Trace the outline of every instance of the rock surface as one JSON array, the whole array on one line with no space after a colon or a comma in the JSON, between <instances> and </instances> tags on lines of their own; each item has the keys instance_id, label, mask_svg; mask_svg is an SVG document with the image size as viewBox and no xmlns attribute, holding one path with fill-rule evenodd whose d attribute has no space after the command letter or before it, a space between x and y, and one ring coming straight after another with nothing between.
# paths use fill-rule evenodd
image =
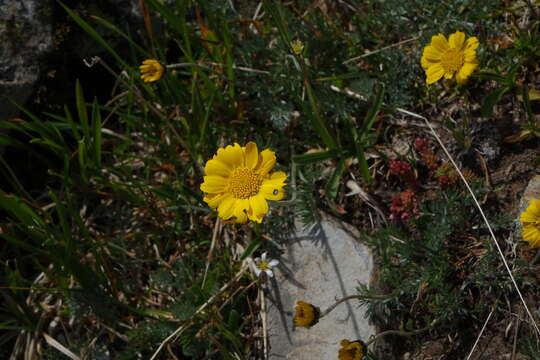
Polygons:
<instances>
[{"instance_id":1,"label":"rock surface","mask_svg":"<svg viewBox=\"0 0 540 360\"><path fill-rule=\"evenodd\" d=\"M530 180L528 185L523 194L520 205L520 209L521 211L525 210L531 200L540 199L540 175L536 175Z\"/></svg>"},{"instance_id":2,"label":"rock surface","mask_svg":"<svg viewBox=\"0 0 540 360\"><path fill-rule=\"evenodd\" d=\"M53 43L50 0L0 0L0 121L16 115L18 110L7 98L23 105L32 93L34 84L39 79L40 69L39 63L40 57L53 49Z\"/></svg>"},{"instance_id":3,"label":"rock surface","mask_svg":"<svg viewBox=\"0 0 540 360\"><path fill-rule=\"evenodd\" d=\"M280 259L280 264L271 283L268 310L268 331L270 348L269 353L270 360L285 359L305 360L320 359L336 359L340 347L339 343L342 339L357 340L366 340L375 333L375 329L365 317L365 309L358 306L358 300L352 300L341 304L311 328L294 327L293 318L296 301L302 300L313 304L324 310L334 303L336 299L357 294L356 288L360 283L369 284L373 266L372 254L366 246L358 242L358 235L355 230L330 218L323 218L321 222L306 231L298 230L289 236L285 243L284 253Z\"/></svg>"},{"instance_id":4,"label":"rock surface","mask_svg":"<svg viewBox=\"0 0 540 360\"><path fill-rule=\"evenodd\" d=\"M540 199L540 175L535 175L529 182L521 198L519 205L519 211L515 222L517 237L521 239L522 223L521 225L520 217L521 213L526 210L531 200Z\"/></svg>"}]
</instances>

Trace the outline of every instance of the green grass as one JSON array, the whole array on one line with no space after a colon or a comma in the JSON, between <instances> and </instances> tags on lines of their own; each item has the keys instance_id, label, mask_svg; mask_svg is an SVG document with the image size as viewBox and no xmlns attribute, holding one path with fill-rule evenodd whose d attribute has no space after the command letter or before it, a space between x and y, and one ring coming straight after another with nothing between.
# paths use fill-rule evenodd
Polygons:
<instances>
[{"instance_id":1,"label":"green grass","mask_svg":"<svg viewBox=\"0 0 540 360\"><path fill-rule=\"evenodd\" d=\"M363 300L379 330L429 330L402 339L394 349L396 356L419 350L423 341L454 337L445 354L462 359L470 350L488 313L494 308L499 320L511 319L507 305L520 303L471 198L451 170L444 174L433 171L422 152L411 145L417 137L428 138L432 135L395 110L398 106L424 115L454 136L454 156L476 148L481 140L470 131L483 121L509 122L496 107L513 106L520 119L503 138L528 129L527 139L537 136L537 101L529 98L539 57L538 2L464 1L441 2L410 0L326 2L322 8L309 1L264 1L257 19L224 1L146 0L153 21L164 23L152 36L142 29L143 38L133 37L111 21L62 5L67 13L106 53L94 66L104 68L115 83L109 102L85 97L85 83L77 81L73 90L75 101L59 112L32 113L21 105L21 121L2 120L0 126L10 130L10 136L0 135L0 144L46 169L38 186L28 186L29 173L4 156L0 160L0 170L4 180L0 189L1 271L0 354L21 354L32 339L44 345L40 358L58 359L58 349L43 342L46 333L74 353L93 360L108 352L113 359L150 358L166 338L181 327L182 331L165 345L156 358L217 359L262 358L260 306L257 299L260 283L251 272L240 273L245 259L271 249L297 215L307 224L315 221L323 210L364 230L363 240L373 248L378 264L378 287L358 289L360 294L390 295L386 300ZM286 201L273 205L262 224L240 225L217 223L217 214L205 205L200 189L204 164L220 147L237 142L243 145L250 141L277 152L279 170L289 173ZM419 58L432 35L458 30L480 39L479 70L463 88L448 82L427 86ZM347 195L346 181L356 181L377 203L387 220L394 197L412 187L420 212L405 220L371 225L367 204ZM496 215L505 207L482 179L483 167L462 157L462 166L468 168L476 191L482 197L500 240L511 236L511 220ZM521 289L532 297L539 289L534 276L535 269L506 242L504 248ZM142 83L138 67L147 58L157 58L164 64L174 64L157 83ZM525 327L517 350L538 359L539 350L532 329ZM388 161L397 158L410 163L416 180L391 174ZM428 147L437 166L447 161L432 141ZM293 39L303 42L304 51L295 54L291 47ZM396 139L410 145L406 152L397 153ZM512 145L524 149L535 146L531 140ZM449 120L457 106L462 116Z\"/></svg>"}]
</instances>

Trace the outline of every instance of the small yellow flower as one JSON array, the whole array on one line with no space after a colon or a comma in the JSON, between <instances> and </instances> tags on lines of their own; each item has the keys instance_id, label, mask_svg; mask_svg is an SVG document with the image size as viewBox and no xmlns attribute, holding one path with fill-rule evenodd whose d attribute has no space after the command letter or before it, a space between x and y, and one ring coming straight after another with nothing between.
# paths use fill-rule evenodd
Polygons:
<instances>
[{"instance_id":1,"label":"small yellow flower","mask_svg":"<svg viewBox=\"0 0 540 360\"><path fill-rule=\"evenodd\" d=\"M165 70L164 66L160 64L157 60L153 59L148 59L143 61L143 63L139 67L141 74L141 79L145 82L153 82L161 79L163 75Z\"/></svg>"},{"instance_id":2,"label":"small yellow flower","mask_svg":"<svg viewBox=\"0 0 540 360\"><path fill-rule=\"evenodd\" d=\"M523 225L523 229L522 232L524 241L529 242L529 246L533 248L540 247L540 200L532 200L529 205L527 209L520 215L520 219Z\"/></svg>"},{"instance_id":3,"label":"small yellow flower","mask_svg":"<svg viewBox=\"0 0 540 360\"><path fill-rule=\"evenodd\" d=\"M427 84L431 84L437 81L443 77L450 80L454 75L458 84L464 84L468 78L478 66L476 55L476 49L480 43L476 37L471 37L466 40L463 32L457 31L449 36L448 41L443 34L439 34L432 37L431 44L425 47L423 53L421 60L421 66L425 69L427 78L426 80Z\"/></svg>"},{"instance_id":4,"label":"small yellow flower","mask_svg":"<svg viewBox=\"0 0 540 360\"><path fill-rule=\"evenodd\" d=\"M299 40L293 40L291 43L291 47L294 53L298 55L299 55L303 52L304 48L304 44Z\"/></svg>"},{"instance_id":5,"label":"small yellow flower","mask_svg":"<svg viewBox=\"0 0 540 360\"><path fill-rule=\"evenodd\" d=\"M313 305L302 301L298 301L295 308L294 323L297 326L306 327L310 327L314 325L318 322L319 310Z\"/></svg>"},{"instance_id":6,"label":"small yellow flower","mask_svg":"<svg viewBox=\"0 0 540 360\"><path fill-rule=\"evenodd\" d=\"M216 155L206 163L204 181L199 188L207 194L203 200L213 209L217 209L219 217L225 220L235 218L236 223L244 223L249 219L260 223L263 217L269 210L267 200L281 200L284 196L284 188L287 175L280 171L270 173L276 162L276 157L273 151L266 149L259 153L257 145L250 141L244 148L236 143L223 148L219 148Z\"/></svg>"},{"instance_id":7,"label":"small yellow flower","mask_svg":"<svg viewBox=\"0 0 540 360\"><path fill-rule=\"evenodd\" d=\"M342 348L339 350L338 357L339 360L361 360L364 356L364 345L359 340L350 342L350 341L345 339L340 342Z\"/></svg>"}]
</instances>

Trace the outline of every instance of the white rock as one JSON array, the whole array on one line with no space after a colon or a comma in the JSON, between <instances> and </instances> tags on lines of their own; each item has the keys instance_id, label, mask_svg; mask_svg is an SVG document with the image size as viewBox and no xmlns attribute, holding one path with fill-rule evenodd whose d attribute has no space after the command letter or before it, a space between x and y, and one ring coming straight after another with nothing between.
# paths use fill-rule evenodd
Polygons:
<instances>
[{"instance_id":1,"label":"white rock","mask_svg":"<svg viewBox=\"0 0 540 360\"><path fill-rule=\"evenodd\" d=\"M280 260L280 264L275 271L275 281L271 281L268 311L268 331L270 348L269 352L271 360L286 359L304 360L321 359L337 359L341 339L358 340L366 340L375 333L375 329L365 317L365 309L359 306L358 300L351 300L340 305L311 328L294 327L293 321L295 302L300 300L314 304L323 311L340 298L357 294L356 288L360 283L369 284L374 262L370 250L358 241L358 234L354 229L326 216L321 222L307 231L298 230L289 237L285 251Z\"/></svg>"}]
</instances>

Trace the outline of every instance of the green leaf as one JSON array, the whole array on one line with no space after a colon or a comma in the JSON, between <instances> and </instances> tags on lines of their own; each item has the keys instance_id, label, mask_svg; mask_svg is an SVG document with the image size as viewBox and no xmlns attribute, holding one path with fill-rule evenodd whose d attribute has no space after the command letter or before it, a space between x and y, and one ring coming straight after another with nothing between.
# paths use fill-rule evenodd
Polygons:
<instances>
[{"instance_id":1,"label":"green leaf","mask_svg":"<svg viewBox=\"0 0 540 360\"><path fill-rule=\"evenodd\" d=\"M535 117L532 111L531 102L530 104L529 90L528 86L524 85L522 86L521 87L521 92L523 103L524 108L527 115L527 119L529 124L532 124L536 129L536 124Z\"/></svg>"},{"instance_id":2,"label":"green leaf","mask_svg":"<svg viewBox=\"0 0 540 360\"><path fill-rule=\"evenodd\" d=\"M493 113L493 108L501 99L504 94L512 88L508 86L503 87L499 88L487 95L484 99L481 109L483 116L487 118L491 117Z\"/></svg>"},{"instance_id":3,"label":"green leaf","mask_svg":"<svg viewBox=\"0 0 540 360\"><path fill-rule=\"evenodd\" d=\"M315 163L320 162L325 160L337 158L341 152L335 148L331 150L323 151L292 156L294 157L292 159L295 163L303 165Z\"/></svg>"},{"instance_id":4,"label":"green leaf","mask_svg":"<svg viewBox=\"0 0 540 360\"><path fill-rule=\"evenodd\" d=\"M102 152L101 154L102 134L102 123L101 114L99 108L97 104L97 100L94 101L92 108L92 118L93 140L93 147L95 159L95 165L99 168L101 168Z\"/></svg>"},{"instance_id":5,"label":"green leaf","mask_svg":"<svg viewBox=\"0 0 540 360\"><path fill-rule=\"evenodd\" d=\"M77 78L76 85L76 103L78 115L85 139L90 140L90 131L88 121L88 115L86 105L82 88L78 79Z\"/></svg>"},{"instance_id":6,"label":"green leaf","mask_svg":"<svg viewBox=\"0 0 540 360\"><path fill-rule=\"evenodd\" d=\"M511 85L511 83L508 78L497 73L489 72L480 72L472 74L472 77L481 79L486 80L492 80L503 84L510 85Z\"/></svg>"},{"instance_id":7,"label":"green leaf","mask_svg":"<svg viewBox=\"0 0 540 360\"><path fill-rule=\"evenodd\" d=\"M305 81L305 86L306 92L311 109L311 113L309 117L311 120L314 128L328 148L332 149L336 148L336 144L333 137L330 133L326 126L325 122L320 113L318 103L315 97L311 86L308 81Z\"/></svg>"},{"instance_id":8,"label":"green leaf","mask_svg":"<svg viewBox=\"0 0 540 360\"><path fill-rule=\"evenodd\" d=\"M86 148L85 139L82 139L78 144L78 157L81 175L84 181L87 182L86 173L86 168L87 164L86 159L87 161L86 154Z\"/></svg>"},{"instance_id":9,"label":"green leaf","mask_svg":"<svg viewBox=\"0 0 540 360\"><path fill-rule=\"evenodd\" d=\"M364 136L372 127L378 113L382 105L382 102L384 97L385 89L383 84L379 83L375 89L375 95L372 104L367 113L361 128L359 132L360 137L364 137Z\"/></svg>"},{"instance_id":10,"label":"green leaf","mask_svg":"<svg viewBox=\"0 0 540 360\"><path fill-rule=\"evenodd\" d=\"M339 161L331 177L326 186L326 196L332 200L336 198L341 178L345 169L345 158L339 159Z\"/></svg>"},{"instance_id":11,"label":"green leaf","mask_svg":"<svg viewBox=\"0 0 540 360\"><path fill-rule=\"evenodd\" d=\"M18 192L22 197L29 199L33 199L24 188L17 177L15 173L9 165L4 159L4 158L0 156L0 171L5 179L10 183L14 190Z\"/></svg>"},{"instance_id":12,"label":"green leaf","mask_svg":"<svg viewBox=\"0 0 540 360\"><path fill-rule=\"evenodd\" d=\"M107 50L111 53L111 54L120 65L125 68L129 68L129 66L114 50L92 27L76 13L65 5L60 1L58 0L58 2L65 10L71 18L73 18L76 23L93 38Z\"/></svg>"},{"instance_id":13,"label":"green leaf","mask_svg":"<svg viewBox=\"0 0 540 360\"><path fill-rule=\"evenodd\" d=\"M249 256L257 249L262 245L260 244L262 244L260 239L256 239L252 241L251 241L249 245L246 248L240 258L240 262L241 261L245 259Z\"/></svg>"},{"instance_id":14,"label":"green leaf","mask_svg":"<svg viewBox=\"0 0 540 360\"><path fill-rule=\"evenodd\" d=\"M373 77L363 72L362 76L358 76L358 79L354 81L349 85L350 89L367 97L371 97L373 88L374 87L376 83L376 79Z\"/></svg>"},{"instance_id":15,"label":"green leaf","mask_svg":"<svg viewBox=\"0 0 540 360\"><path fill-rule=\"evenodd\" d=\"M9 236L6 234L0 234L0 238L4 239L8 242L12 243L14 245L26 250L30 253L36 255L40 255L45 257L49 257L50 253L32 245L29 241L25 241Z\"/></svg>"},{"instance_id":16,"label":"green leaf","mask_svg":"<svg viewBox=\"0 0 540 360\"><path fill-rule=\"evenodd\" d=\"M19 198L13 195L9 195L0 190L0 207L4 209L7 212L12 214L26 226L40 226L44 225L43 220L27 205Z\"/></svg>"},{"instance_id":17,"label":"green leaf","mask_svg":"<svg viewBox=\"0 0 540 360\"><path fill-rule=\"evenodd\" d=\"M91 18L101 25L116 33L117 34L127 41L139 52L146 58L152 58L152 55L150 53L140 46L127 35L117 27L113 24L104 19L97 16L91 16Z\"/></svg>"}]
</instances>

